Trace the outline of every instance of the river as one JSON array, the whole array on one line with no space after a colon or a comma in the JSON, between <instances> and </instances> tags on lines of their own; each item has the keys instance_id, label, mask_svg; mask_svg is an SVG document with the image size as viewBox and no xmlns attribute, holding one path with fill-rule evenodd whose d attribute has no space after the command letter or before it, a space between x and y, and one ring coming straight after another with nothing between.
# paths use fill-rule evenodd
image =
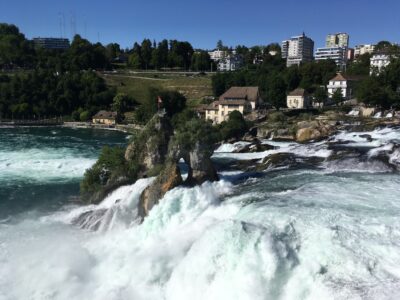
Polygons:
<instances>
[{"instance_id":1,"label":"river","mask_svg":"<svg viewBox=\"0 0 400 300\"><path fill-rule=\"evenodd\" d=\"M94 299L98 300L145 299L400 299L400 151L400 128L386 128L367 133L341 132L327 141L304 145L288 142L262 141L275 148L257 153L232 153L238 145L221 145L212 158L219 163L221 181L192 188L177 188L167 193L142 224L138 223L136 206L141 192L153 178L143 179L130 186L122 187L110 195L99 205L82 206L76 202L79 192L79 182L85 170L94 163L103 144L125 145L128 137L120 132L57 128L32 128L28 129L2 128L0 132L0 299ZM248 172L223 165L252 160L253 165L275 153L290 153L294 157L290 165L274 167L258 172ZM99 210L107 212L77 225L75 220L86 212Z\"/></svg>"}]
</instances>

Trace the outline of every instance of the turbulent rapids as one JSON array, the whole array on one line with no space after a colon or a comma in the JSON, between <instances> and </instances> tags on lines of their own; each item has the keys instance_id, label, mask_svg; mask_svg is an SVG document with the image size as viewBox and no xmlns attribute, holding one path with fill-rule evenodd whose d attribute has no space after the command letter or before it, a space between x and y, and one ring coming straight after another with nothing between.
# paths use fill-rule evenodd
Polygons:
<instances>
[{"instance_id":1,"label":"turbulent rapids","mask_svg":"<svg viewBox=\"0 0 400 300\"><path fill-rule=\"evenodd\" d=\"M218 167L221 180L192 188L178 187L168 192L141 224L138 217L137 204L141 193L155 178L140 179L135 184L119 188L98 205L79 206L72 202L64 202L50 209L42 210L35 207L1 214L0 222L0 299L228 299L400 299L400 202L398 194L400 181L400 128L384 128L369 132L341 132L324 141L307 144L262 140L268 150L253 153L237 151L247 146L245 142L221 145L212 158ZM0 140L0 182L7 186L17 177L19 186L29 185L30 189L18 188L27 193L14 199L9 190L0 192L8 204L34 197L31 185L57 190L79 180L86 168L92 164L99 147L97 139L85 140L80 132L69 132L69 142L57 147L41 140L40 133L29 135L31 147L18 149L14 157L9 153L10 143ZM108 136L109 141L119 144L122 137ZM46 166L46 171L36 172L35 162L39 167ZM19 168L27 170L25 175Z\"/></svg>"}]
</instances>

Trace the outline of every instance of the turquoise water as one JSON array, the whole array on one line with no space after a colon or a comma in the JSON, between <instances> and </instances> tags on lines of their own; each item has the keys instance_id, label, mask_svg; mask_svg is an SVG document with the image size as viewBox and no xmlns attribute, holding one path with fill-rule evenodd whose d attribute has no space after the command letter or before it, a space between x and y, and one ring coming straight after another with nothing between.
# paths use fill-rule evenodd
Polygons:
<instances>
[{"instance_id":1,"label":"turquoise water","mask_svg":"<svg viewBox=\"0 0 400 300\"><path fill-rule=\"evenodd\" d=\"M60 127L35 128L0 128L0 219L11 217L19 213L40 210L52 211L69 202L74 201L79 194L79 183L86 168L90 167L96 160L102 147L106 145L125 145L127 141L126 134L115 131L61 128Z\"/></svg>"},{"instance_id":2,"label":"turquoise water","mask_svg":"<svg viewBox=\"0 0 400 300\"><path fill-rule=\"evenodd\" d=\"M329 141L306 144L263 141L277 148L260 153L231 153L236 145L222 145L214 156L215 160L230 161L231 165L219 171L222 180L191 188L180 187L169 191L140 225L137 208L140 195L153 178L142 179L132 185L119 188L98 205L77 205L74 200L78 194L79 181L85 169L94 162L103 144L124 144L127 139L122 133L101 131L39 128L2 130L0 134L0 211L0 300L46 299L59 300L82 299L111 300L188 300L273 300L400 299L400 128L387 128L367 133L370 139L363 137L366 133L340 132ZM252 160L252 165L274 153L290 153L296 156L294 165L271 169L258 173L248 173L233 169L232 164L239 160Z\"/></svg>"}]
</instances>

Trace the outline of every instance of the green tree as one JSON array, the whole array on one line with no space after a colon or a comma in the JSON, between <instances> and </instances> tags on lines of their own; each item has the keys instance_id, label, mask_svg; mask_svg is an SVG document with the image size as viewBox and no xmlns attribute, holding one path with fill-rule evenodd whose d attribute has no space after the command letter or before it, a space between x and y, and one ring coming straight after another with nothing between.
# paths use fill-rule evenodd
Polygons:
<instances>
[{"instance_id":1,"label":"green tree","mask_svg":"<svg viewBox=\"0 0 400 300\"><path fill-rule=\"evenodd\" d=\"M314 93L314 97L316 102L319 103L320 107L325 103L328 97L326 89L324 86L321 86L316 89Z\"/></svg>"},{"instance_id":2,"label":"green tree","mask_svg":"<svg viewBox=\"0 0 400 300\"><path fill-rule=\"evenodd\" d=\"M357 57L357 60L350 62L347 67L347 72L345 72L349 75L364 76L368 76L370 71L370 62L371 54L367 53L364 54Z\"/></svg>"},{"instance_id":3,"label":"green tree","mask_svg":"<svg viewBox=\"0 0 400 300\"><path fill-rule=\"evenodd\" d=\"M344 101L343 92L344 91L340 88L339 88L337 89L336 89L332 95L332 99L335 103L337 106L342 102Z\"/></svg>"},{"instance_id":4,"label":"green tree","mask_svg":"<svg viewBox=\"0 0 400 300\"><path fill-rule=\"evenodd\" d=\"M113 111L115 111L120 115L130 110L132 110L137 103L133 98L124 93L118 93L113 99L112 107Z\"/></svg>"},{"instance_id":5,"label":"green tree","mask_svg":"<svg viewBox=\"0 0 400 300\"><path fill-rule=\"evenodd\" d=\"M221 123L220 127L221 137L222 139L227 140L231 138L234 138L238 139L244 135L247 132L248 128L247 124L243 117L243 116L239 111L235 110L236 111L232 111L229 115L228 121Z\"/></svg>"},{"instance_id":6,"label":"green tree","mask_svg":"<svg viewBox=\"0 0 400 300\"><path fill-rule=\"evenodd\" d=\"M140 69L142 65L142 63L140 55L137 53L131 53L133 54L129 55L128 62L128 66L134 69Z\"/></svg>"},{"instance_id":7,"label":"green tree","mask_svg":"<svg viewBox=\"0 0 400 300\"><path fill-rule=\"evenodd\" d=\"M369 105L373 106L377 106L385 109L389 109L392 105L396 103L398 99L396 95L391 88L383 83L382 78L376 77L368 77L361 82L358 86L357 91L357 98L361 101Z\"/></svg>"},{"instance_id":8,"label":"green tree","mask_svg":"<svg viewBox=\"0 0 400 300\"><path fill-rule=\"evenodd\" d=\"M153 51L151 42L149 39L145 39L142 41L141 48L141 56L144 68L147 70L151 65L152 51Z\"/></svg>"},{"instance_id":9,"label":"green tree","mask_svg":"<svg viewBox=\"0 0 400 300\"><path fill-rule=\"evenodd\" d=\"M287 87L284 80L279 76L277 75L271 78L268 83L267 88L267 98L268 102L272 104L278 111L281 107L285 107L286 103L286 93Z\"/></svg>"},{"instance_id":10,"label":"green tree","mask_svg":"<svg viewBox=\"0 0 400 300\"><path fill-rule=\"evenodd\" d=\"M210 69L211 65L211 60L209 55L208 52L204 51L199 51L195 53L194 53L192 57L191 68L192 70L201 71L206 71Z\"/></svg>"}]
</instances>

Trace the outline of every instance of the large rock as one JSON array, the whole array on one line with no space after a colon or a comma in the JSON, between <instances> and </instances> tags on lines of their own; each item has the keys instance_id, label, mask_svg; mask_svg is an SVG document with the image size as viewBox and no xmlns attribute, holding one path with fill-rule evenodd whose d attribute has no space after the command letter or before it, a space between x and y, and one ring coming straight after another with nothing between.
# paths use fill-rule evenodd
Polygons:
<instances>
[{"instance_id":1,"label":"large rock","mask_svg":"<svg viewBox=\"0 0 400 300\"><path fill-rule=\"evenodd\" d=\"M156 114L148 123L143 130L135 140L135 141L128 146L125 153L125 157L127 161L136 160L137 164L139 164L144 172L152 169L158 165L164 164L168 151L168 146L170 138L173 134L173 130L169 118L161 114Z\"/></svg>"},{"instance_id":2,"label":"large rock","mask_svg":"<svg viewBox=\"0 0 400 300\"><path fill-rule=\"evenodd\" d=\"M159 201L168 191L182 184L183 182L181 175L180 170L177 164L173 163L168 163L164 169L154 182L143 191L141 195L138 209L139 215L142 219L147 216L149 212Z\"/></svg>"},{"instance_id":3,"label":"large rock","mask_svg":"<svg viewBox=\"0 0 400 300\"><path fill-rule=\"evenodd\" d=\"M192 185L202 184L206 181L216 181L219 179L216 171L212 163L211 158L212 152L208 146L209 145L202 145L197 142L193 150L189 152L189 170L188 177L185 183Z\"/></svg>"},{"instance_id":4,"label":"large rock","mask_svg":"<svg viewBox=\"0 0 400 300\"><path fill-rule=\"evenodd\" d=\"M336 127L328 122L318 121L304 121L297 123L296 142L306 142L315 140L319 140L327 137L336 131Z\"/></svg>"},{"instance_id":5,"label":"large rock","mask_svg":"<svg viewBox=\"0 0 400 300\"><path fill-rule=\"evenodd\" d=\"M318 129L308 128L301 128L297 131L296 136L296 141L301 142L307 142L307 141L320 139L322 135L320 131Z\"/></svg>"}]
</instances>

